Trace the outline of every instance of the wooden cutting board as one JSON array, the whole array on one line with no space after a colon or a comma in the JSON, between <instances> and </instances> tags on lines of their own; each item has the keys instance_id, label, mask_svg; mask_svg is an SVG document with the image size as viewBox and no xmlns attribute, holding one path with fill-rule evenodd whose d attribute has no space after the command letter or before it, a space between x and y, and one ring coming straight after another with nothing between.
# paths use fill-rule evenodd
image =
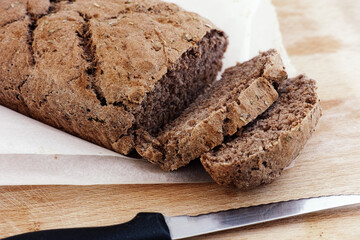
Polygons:
<instances>
[{"instance_id":1,"label":"wooden cutting board","mask_svg":"<svg viewBox=\"0 0 360 240\"><path fill-rule=\"evenodd\" d=\"M139 211L158 211L166 215L197 214L282 200L331 194L360 193L360 34L360 2L348 0L308 0L304 1L290 0L274 0L278 13L284 42L293 63L298 70L317 80L323 108L323 115L315 133L297 159L293 168L286 170L281 178L272 184L247 192L241 192L235 189L220 187L213 183L204 184L126 185L83 186L32 186L0 187L0 238L24 232L44 229L64 227L97 226L118 223L129 220ZM199 237L194 239L333 239L356 239L360 234L360 205L336 210L332 210L300 217L263 224Z\"/></svg>"}]
</instances>

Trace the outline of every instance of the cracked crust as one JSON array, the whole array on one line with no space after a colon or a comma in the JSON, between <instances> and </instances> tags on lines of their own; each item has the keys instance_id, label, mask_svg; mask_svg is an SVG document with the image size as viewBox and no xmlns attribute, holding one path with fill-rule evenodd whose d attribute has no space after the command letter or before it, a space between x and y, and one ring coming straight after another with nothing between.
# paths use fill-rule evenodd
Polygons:
<instances>
[{"instance_id":1,"label":"cracked crust","mask_svg":"<svg viewBox=\"0 0 360 240\"><path fill-rule=\"evenodd\" d=\"M236 137L229 138L222 146L207 153L201 156L201 162L207 171L218 184L235 186L241 189L250 189L262 184L266 184L271 182L280 176L284 168L288 166L298 155L314 131L321 115L320 101L316 93L316 88L315 81L301 75L295 78L286 80L279 88L279 99L265 112L261 115L252 123L244 127L242 131L238 133Z\"/></svg>"},{"instance_id":2,"label":"cracked crust","mask_svg":"<svg viewBox=\"0 0 360 240\"><path fill-rule=\"evenodd\" d=\"M32 49L32 34L30 30L33 23L32 16L43 14L47 13L48 9L45 7L50 5L49 0L30 1L20 0L18 1L0 1L0 51L1 55L0 62L0 79L2 83L2 86L0 90L0 104L4 105L8 107L24 114L29 114L28 108L27 108L21 93L21 89L30 74L31 68L33 64Z\"/></svg>"},{"instance_id":3,"label":"cracked crust","mask_svg":"<svg viewBox=\"0 0 360 240\"><path fill-rule=\"evenodd\" d=\"M233 67L226 69L222 76L221 80L215 83L201 96L184 111L179 117L169 124L157 135L151 134L147 132L142 132L138 134L136 149L141 156L154 163L159 165L165 171L175 170L185 165L202 154L209 151L223 142L225 136L231 136L244 126L253 120L264 111L277 99L278 95L273 85L279 85L287 76L279 54L274 49L263 53L251 60Z\"/></svg>"},{"instance_id":4,"label":"cracked crust","mask_svg":"<svg viewBox=\"0 0 360 240\"><path fill-rule=\"evenodd\" d=\"M0 51L1 55L0 62L1 67L0 72L1 87L0 92L0 103L6 106L24 114L28 113L27 107L25 106L24 101L20 93L21 86L25 83L30 71L30 67L32 63L32 56L29 47L27 43L29 38L28 29L30 22L30 18L25 16L23 20L18 20L0 28Z\"/></svg>"},{"instance_id":5,"label":"cracked crust","mask_svg":"<svg viewBox=\"0 0 360 240\"><path fill-rule=\"evenodd\" d=\"M12 2L8 0L0 2L0 35L1 63L5 68L0 69L0 78L3 85L0 89L0 104L95 143L124 154L129 153L133 148L135 130L145 126L148 131L156 132L159 127L177 116L202 90L207 85L214 81L217 73L221 68L221 59L228 43L224 33L212 27L209 21L193 13L186 12L174 5L155 0L139 1L114 0L40 1L33 0ZM144 109L150 103L164 107L163 114L157 114L158 108ZM192 69L192 65L206 66L199 73ZM181 73L187 68L188 73Z\"/></svg>"}]
</instances>

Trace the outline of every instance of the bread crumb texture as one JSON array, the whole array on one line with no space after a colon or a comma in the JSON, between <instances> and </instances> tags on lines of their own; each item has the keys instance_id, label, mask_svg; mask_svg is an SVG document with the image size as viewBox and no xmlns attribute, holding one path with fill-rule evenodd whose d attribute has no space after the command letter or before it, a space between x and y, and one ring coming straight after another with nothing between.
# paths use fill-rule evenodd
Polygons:
<instances>
[{"instance_id":1,"label":"bread crumb texture","mask_svg":"<svg viewBox=\"0 0 360 240\"><path fill-rule=\"evenodd\" d=\"M206 92L198 98L176 119L164 127L158 134L142 133L137 135L141 137L137 142L136 149L143 157L158 165L163 169L168 171L178 169L186 164L217 146L221 144L226 136L231 136L244 126L253 120L260 114L266 110L277 98L278 94L275 89L287 76L284 66L278 53L274 50L269 50L248 61L226 69L222 76L221 80L216 82L204 91Z\"/></svg>"},{"instance_id":2,"label":"bread crumb texture","mask_svg":"<svg viewBox=\"0 0 360 240\"><path fill-rule=\"evenodd\" d=\"M72 0L68 1L30 0L2 0L0 4L0 81L0 104L97 144L124 154L129 153L133 148L135 130L144 127L147 131L156 132L158 128L177 116L206 86L214 81L217 73L221 68L221 59L227 45L226 37L222 31L208 27L212 23L194 13L184 11L175 5L155 0L138 1L120 0ZM194 71L200 66L204 66L200 71ZM164 108L160 115L160 108Z\"/></svg>"},{"instance_id":3,"label":"bread crumb texture","mask_svg":"<svg viewBox=\"0 0 360 240\"><path fill-rule=\"evenodd\" d=\"M262 184L269 183L279 177L284 168L290 164L293 159L295 159L315 129L321 114L320 102L316 92L316 82L300 74L298 77L286 80L279 88L279 97L272 106L254 121L246 126L233 137L228 138L221 146L201 156L201 161L205 168L217 183L224 185L232 185L242 189L247 189L255 187Z\"/></svg>"}]
</instances>

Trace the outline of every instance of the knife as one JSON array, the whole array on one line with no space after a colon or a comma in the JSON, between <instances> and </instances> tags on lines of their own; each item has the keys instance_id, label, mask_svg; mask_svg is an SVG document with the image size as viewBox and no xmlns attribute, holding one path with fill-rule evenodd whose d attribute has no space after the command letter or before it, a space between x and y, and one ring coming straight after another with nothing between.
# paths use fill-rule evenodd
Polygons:
<instances>
[{"instance_id":1,"label":"knife","mask_svg":"<svg viewBox=\"0 0 360 240\"><path fill-rule=\"evenodd\" d=\"M151 239L161 240L182 239L214 232L247 226L296 216L319 211L329 209L352 205L360 203L360 195L335 195L286 201L241 208L193 216L184 215L180 216L168 217L164 216L160 213L139 213L129 222L117 225L101 227L77 228L47 230L23 234L3 239L4 240L98 240L153 240Z\"/></svg>"}]
</instances>

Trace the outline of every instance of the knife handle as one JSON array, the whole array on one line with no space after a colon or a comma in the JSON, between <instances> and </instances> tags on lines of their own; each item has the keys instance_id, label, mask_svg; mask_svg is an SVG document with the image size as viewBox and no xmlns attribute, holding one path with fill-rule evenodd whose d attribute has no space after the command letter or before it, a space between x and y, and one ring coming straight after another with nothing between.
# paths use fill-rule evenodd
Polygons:
<instances>
[{"instance_id":1,"label":"knife handle","mask_svg":"<svg viewBox=\"0 0 360 240\"><path fill-rule=\"evenodd\" d=\"M77 228L46 230L21 234L3 239L4 240L124 240L155 240L153 239L162 240L171 240L171 236L163 215L159 213L138 213L133 219L128 222L122 224L110 226L100 227Z\"/></svg>"}]
</instances>

